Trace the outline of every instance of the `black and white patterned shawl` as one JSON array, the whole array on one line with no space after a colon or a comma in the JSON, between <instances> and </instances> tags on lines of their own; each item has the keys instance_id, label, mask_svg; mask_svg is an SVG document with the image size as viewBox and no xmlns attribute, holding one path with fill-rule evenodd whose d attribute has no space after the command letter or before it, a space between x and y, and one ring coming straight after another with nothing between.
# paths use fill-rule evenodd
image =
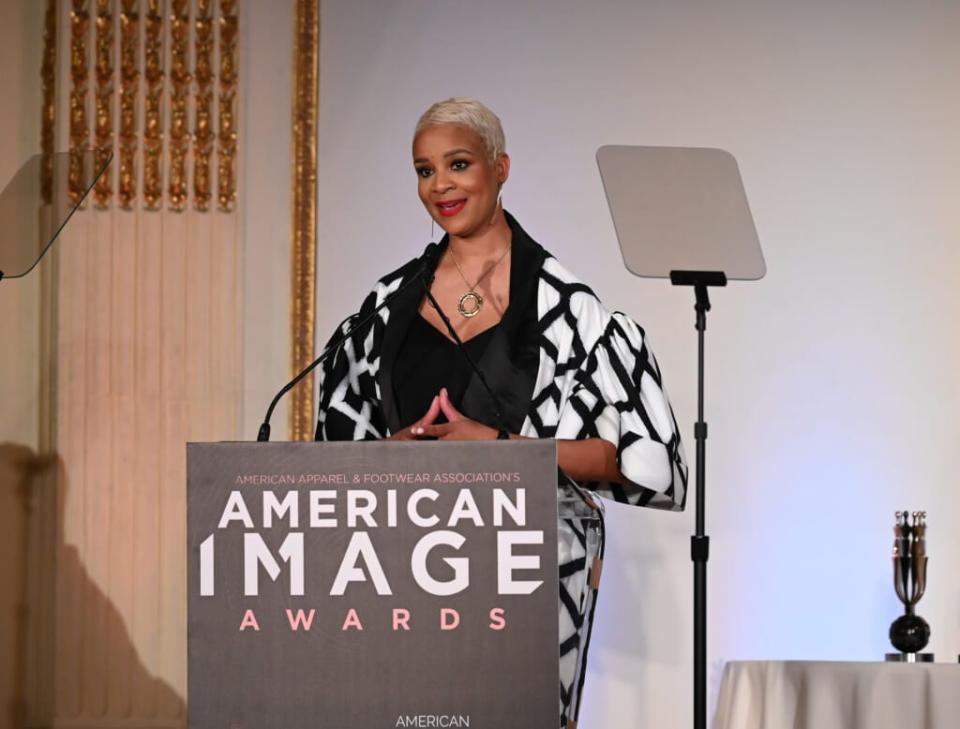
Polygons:
<instances>
[{"instance_id":1,"label":"black and white patterned shawl","mask_svg":"<svg viewBox=\"0 0 960 729\"><path fill-rule=\"evenodd\" d=\"M566 439L603 438L616 446L619 466L628 483L588 483L581 486L623 503L675 510L684 508L687 471L677 425L661 381L661 376L642 329L623 313L606 311L593 292L567 271L508 215L512 238L510 304L479 365L502 402L509 430L531 437ZM319 376L320 400L317 440L380 439L400 429L391 381L393 363L408 326L423 299L423 289L416 284L406 289L324 363ZM586 536L573 520L562 519L559 526L561 682L560 727L577 716L595 595L585 554ZM436 263L447 239L378 282L357 313L343 321L333 339L337 339L422 269L425 257ZM496 424L489 398L474 377L463 396L461 410L478 421Z\"/></svg>"}]
</instances>

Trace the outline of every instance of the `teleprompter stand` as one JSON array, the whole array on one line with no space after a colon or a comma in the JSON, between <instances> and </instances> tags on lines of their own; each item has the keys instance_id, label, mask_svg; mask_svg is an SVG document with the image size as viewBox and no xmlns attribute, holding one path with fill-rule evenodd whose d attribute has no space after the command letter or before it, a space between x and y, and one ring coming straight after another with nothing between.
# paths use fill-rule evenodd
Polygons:
<instances>
[{"instance_id":1,"label":"teleprompter stand","mask_svg":"<svg viewBox=\"0 0 960 729\"><path fill-rule=\"evenodd\" d=\"M670 278L673 285L694 287L695 297L696 327L698 334L698 370L697 421L694 427L696 445L695 500L695 532L691 539L691 557L694 567L694 724L697 729L706 728L707 602L707 564L709 557L709 537L705 532L705 454L708 429L704 416L704 389L706 313L711 309L708 286L726 286L727 278L724 272L690 271L671 271Z\"/></svg>"},{"instance_id":2,"label":"teleprompter stand","mask_svg":"<svg viewBox=\"0 0 960 729\"><path fill-rule=\"evenodd\" d=\"M691 557L694 568L693 605L694 629L694 729L707 728L707 564L709 557L709 539L705 530L706 441L708 430L704 414L705 344L706 314L710 310L709 287L726 287L728 279L756 280L765 275L765 265L736 161L728 152L716 149L618 146L600 147L597 158L626 268L640 277L669 278L673 285L694 287L698 342L698 369L695 484L695 531L691 539Z\"/></svg>"}]
</instances>

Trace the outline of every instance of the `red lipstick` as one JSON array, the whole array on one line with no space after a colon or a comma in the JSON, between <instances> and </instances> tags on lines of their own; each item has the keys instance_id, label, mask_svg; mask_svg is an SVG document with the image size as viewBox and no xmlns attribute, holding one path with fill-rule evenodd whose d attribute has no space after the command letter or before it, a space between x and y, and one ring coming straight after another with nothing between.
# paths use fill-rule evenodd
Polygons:
<instances>
[{"instance_id":1,"label":"red lipstick","mask_svg":"<svg viewBox=\"0 0 960 729\"><path fill-rule=\"evenodd\" d=\"M467 199L444 201L436 203L440 216L448 217L456 215L464 208Z\"/></svg>"}]
</instances>

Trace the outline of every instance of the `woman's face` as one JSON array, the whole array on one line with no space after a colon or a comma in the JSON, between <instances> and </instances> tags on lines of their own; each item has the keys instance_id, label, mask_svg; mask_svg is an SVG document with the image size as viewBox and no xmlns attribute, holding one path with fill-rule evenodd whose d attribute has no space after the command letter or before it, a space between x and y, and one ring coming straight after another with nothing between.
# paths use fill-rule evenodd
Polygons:
<instances>
[{"instance_id":1,"label":"woman's face","mask_svg":"<svg viewBox=\"0 0 960 729\"><path fill-rule=\"evenodd\" d=\"M423 129L414 139L413 150L414 164L418 177L418 194L431 217L451 236L466 238L489 227L495 213L500 186L505 182L509 171L509 159L505 153L491 162L480 136L469 128L456 124L440 124Z\"/></svg>"}]
</instances>

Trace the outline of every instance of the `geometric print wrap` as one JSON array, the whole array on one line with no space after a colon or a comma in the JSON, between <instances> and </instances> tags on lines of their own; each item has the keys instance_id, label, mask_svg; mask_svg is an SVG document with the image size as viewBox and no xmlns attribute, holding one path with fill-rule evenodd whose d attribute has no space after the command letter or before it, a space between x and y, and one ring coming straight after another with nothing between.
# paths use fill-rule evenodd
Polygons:
<instances>
[{"instance_id":1,"label":"geometric print wrap","mask_svg":"<svg viewBox=\"0 0 960 729\"><path fill-rule=\"evenodd\" d=\"M514 261L533 260L536 314L532 329L537 353L519 434L530 437L564 439L603 438L614 445L625 483L582 483L571 489L560 480L561 498L583 498L595 512L601 527L593 533L578 519L560 518L558 525L560 648L560 690L559 727L576 722L585 676L586 660L597 594L600 562L587 563L588 545L602 552L602 504L598 496L628 504L678 511L684 509L688 471L677 425L655 359L642 329L623 313L606 311L594 293L531 240L510 216L514 232L513 247ZM383 397L382 346L394 311L412 304L398 297L325 361L319 371L320 404L316 435L317 440L378 439L391 435ZM336 340L419 271L422 259L415 259L378 282L357 313L344 320L330 341ZM415 295L413 306L418 305L422 291Z\"/></svg>"}]
</instances>

